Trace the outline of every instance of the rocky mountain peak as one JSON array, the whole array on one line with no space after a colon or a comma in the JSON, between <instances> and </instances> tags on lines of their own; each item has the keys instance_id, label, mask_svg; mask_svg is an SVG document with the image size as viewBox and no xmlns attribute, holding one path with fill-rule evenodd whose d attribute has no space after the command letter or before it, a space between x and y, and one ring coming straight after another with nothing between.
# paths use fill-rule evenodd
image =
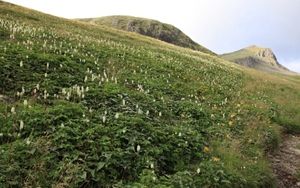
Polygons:
<instances>
[{"instance_id":1,"label":"rocky mountain peak","mask_svg":"<svg viewBox=\"0 0 300 188\"><path fill-rule=\"evenodd\" d=\"M246 48L246 50L250 51L254 56L254 57L258 58L268 64L272 66L279 67L283 68L282 67L277 60L277 59L273 51L269 48L265 48L256 46L257 45L253 45Z\"/></svg>"},{"instance_id":2,"label":"rocky mountain peak","mask_svg":"<svg viewBox=\"0 0 300 188\"><path fill-rule=\"evenodd\" d=\"M222 57L227 60L234 62L238 64L264 71L269 72L283 72L289 74L291 73L288 69L280 64L277 59L272 49L268 48L260 47L256 45L252 45L247 47L231 53L223 54Z\"/></svg>"}]
</instances>

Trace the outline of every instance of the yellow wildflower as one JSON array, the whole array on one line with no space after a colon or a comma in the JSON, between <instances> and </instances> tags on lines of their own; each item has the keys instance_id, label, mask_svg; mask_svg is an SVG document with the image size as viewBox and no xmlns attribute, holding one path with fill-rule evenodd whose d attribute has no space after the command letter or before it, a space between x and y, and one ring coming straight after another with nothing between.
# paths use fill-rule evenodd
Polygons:
<instances>
[{"instance_id":1,"label":"yellow wildflower","mask_svg":"<svg viewBox=\"0 0 300 188\"><path fill-rule=\"evenodd\" d=\"M220 161L220 158L216 157L212 157L212 159L215 163L216 162Z\"/></svg>"},{"instance_id":2,"label":"yellow wildflower","mask_svg":"<svg viewBox=\"0 0 300 188\"><path fill-rule=\"evenodd\" d=\"M210 151L209 147L205 146L203 150L205 153L209 153Z\"/></svg>"}]
</instances>

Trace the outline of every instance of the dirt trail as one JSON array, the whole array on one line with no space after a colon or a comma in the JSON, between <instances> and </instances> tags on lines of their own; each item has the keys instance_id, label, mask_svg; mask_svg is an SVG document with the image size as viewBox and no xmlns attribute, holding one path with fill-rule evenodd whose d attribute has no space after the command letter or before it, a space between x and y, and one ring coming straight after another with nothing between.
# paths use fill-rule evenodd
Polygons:
<instances>
[{"instance_id":1,"label":"dirt trail","mask_svg":"<svg viewBox=\"0 0 300 188\"><path fill-rule=\"evenodd\" d=\"M300 188L300 181L299 176L297 180L297 175L300 171L300 135L284 135L284 140L280 146L279 150L269 156L270 158L274 173L277 178L278 182L278 187L281 188ZM300 175L299 173L298 176Z\"/></svg>"}]
</instances>

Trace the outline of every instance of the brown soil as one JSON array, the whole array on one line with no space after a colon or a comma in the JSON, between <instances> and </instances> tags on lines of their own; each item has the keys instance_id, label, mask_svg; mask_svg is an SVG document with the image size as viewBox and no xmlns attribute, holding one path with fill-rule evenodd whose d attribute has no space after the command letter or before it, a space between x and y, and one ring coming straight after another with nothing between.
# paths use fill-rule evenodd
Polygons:
<instances>
[{"instance_id":1,"label":"brown soil","mask_svg":"<svg viewBox=\"0 0 300 188\"><path fill-rule=\"evenodd\" d=\"M278 187L281 188L300 188L300 179L299 175L300 169L300 135L285 135L282 143L277 151L269 155L273 169L273 171L277 179Z\"/></svg>"}]
</instances>

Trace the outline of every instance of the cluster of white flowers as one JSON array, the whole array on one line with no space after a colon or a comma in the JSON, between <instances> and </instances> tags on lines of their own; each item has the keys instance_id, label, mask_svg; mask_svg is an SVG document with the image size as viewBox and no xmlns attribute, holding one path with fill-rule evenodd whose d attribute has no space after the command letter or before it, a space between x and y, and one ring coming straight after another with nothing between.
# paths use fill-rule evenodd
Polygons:
<instances>
[{"instance_id":1,"label":"cluster of white flowers","mask_svg":"<svg viewBox=\"0 0 300 188\"><path fill-rule=\"evenodd\" d=\"M49 97L49 93L46 91L48 90L44 90L43 96L43 100L44 98L45 100Z\"/></svg>"},{"instance_id":2,"label":"cluster of white flowers","mask_svg":"<svg viewBox=\"0 0 300 188\"><path fill-rule=\"evenodd\" d=\"M140 152L141 148L141 146L139 145L137 145L136 150L138 152Z\"/></svg>"},{"instance_id":3,"label":"cluster of white flowers","mask_svg":"<svg viewBox=\"0 0 300 188\"><path fill-rule=\"evenodd\" d=\"M17 91L17 96L20 97L24 95L25 93L25 89L22 85L22 91L20 92Z\"/></svg>"},{"instance_id":4,"label":"cluster of white flowers","mask_svg":"<svg viewBox=\"0 0 300 188\"><path fill-rule=\"evenodd\" d=\"M20 131L23 130L24 126L24 124L23 120L20 120L19 125L19 129Z\"/></svg>"},{"instance_id":5,"label":"cluster of white flowers","mask_svg":"<svg viewBox=\"0 0 300 188\"><path fill-rule=\"evenodd\" d=\"M25 99L23 102L24 107L25 106L28 106L28 101Z\"/></svg>"},{"instance_id":6,"label":"cluster of white flowers","mask_svg":"<svg viewBox=\"0 0 300 188\"><path fill-rule=\"evenodd\" d=\"M121 114L117 112L115 115L115 119L118 119L120 115Z\"/></svg>"},{"instance_id":7,"label":"cluster of white flowers","mask_svg":"<svg viewBox=\"0 0 300 188\"><path fill-rule=\"evenodd\" d=\"M12 106L11 111L12 114L16 114L15 107L13 107Z\"/></svg>"},{"instance_id":8,"label":"cluster of white flowers","mask_svg":"<svg viewBox=\"0 0 300 188\"><path fill-rule=\"evenodd\" d=\"M103 115L102 118L102 122L105 123L106 123L106 115Z\"/></svg>"}]
</instances>

